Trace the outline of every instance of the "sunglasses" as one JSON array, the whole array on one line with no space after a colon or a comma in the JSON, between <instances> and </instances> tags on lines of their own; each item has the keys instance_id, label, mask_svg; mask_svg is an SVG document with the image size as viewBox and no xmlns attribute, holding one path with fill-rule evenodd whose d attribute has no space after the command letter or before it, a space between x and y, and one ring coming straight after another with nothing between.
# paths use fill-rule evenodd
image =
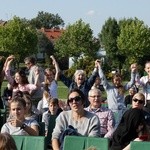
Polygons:
<instances>
[{"instance_id":1,"label":"sunglasses","mask_svg":"<svg viewBox=\"0 0 150 150\"><path fill-rule=\"evenodd\" d=\"M145 102L143 100L135 99L133 99L134 102L138 102L139 104L143 104Z\"/></svg>"},{"instance_id":2,"label":"sunglasses","mask_svg":"<svg viewBox=\"0 0 150 150\"><path fill-rule=\"evenodd\" d=\"M68 99L69 104L70 103L73 103L73 99L76 103L77 102L81 101L81 98L82 100L81 96L75 96L75 97Z\"/></svg>"}]
</instances>

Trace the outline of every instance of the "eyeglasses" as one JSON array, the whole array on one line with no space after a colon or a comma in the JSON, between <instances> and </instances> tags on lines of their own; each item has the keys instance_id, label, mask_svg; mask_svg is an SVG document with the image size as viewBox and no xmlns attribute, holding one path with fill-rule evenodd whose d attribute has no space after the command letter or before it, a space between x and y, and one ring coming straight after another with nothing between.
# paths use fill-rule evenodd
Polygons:
<instances>
[{"instance_id":1,"label":"eyeglasses","mask_svg":"<svg viewBox=\"0 0 150 150\"><path fill-rule=\"evenodd\" d=\"M134 99L133 100L134 102L138 102L139 104L143 104L144 102L144 100Z\"/></svg>"},{"instance_id":2,"label":"eyeglasses","mask_svg":"<svg viewBox=\"0 0 150 150\"><path fill-rule=\"evenodd\" d=\"M73 99L76 103L77 102L81 101L81 98L82 100L81 96L75 96L75 97L68 99L69 104L70 103L73 103Z\"/></svg>"},{"instance_id":3,"label":"eyeglasses","mask_svg":"<svg viewBox=\"0 0 150 150\"><path fill-rule=\"evenodd\" d=\"M93 95L95 96L91 96L89 97L96 98L100 98L102 96L98 95Z\"/></svg>"}]
</instances>

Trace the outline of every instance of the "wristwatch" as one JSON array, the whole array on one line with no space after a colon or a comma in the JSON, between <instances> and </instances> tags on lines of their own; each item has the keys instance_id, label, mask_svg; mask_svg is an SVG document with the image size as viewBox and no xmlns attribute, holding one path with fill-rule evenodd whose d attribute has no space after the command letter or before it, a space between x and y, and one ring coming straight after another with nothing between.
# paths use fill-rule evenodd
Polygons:
<instances>
[{"instance_id":1,"label":"wristwatch","mask_svg":"<svg viewBox=\"0 0 150 150\"><path fill-rule=\"evenodd\" d=\"M27 125L24 123L23 123L21 127L21 129L25 129Z\"/></svg>"}]
</instances>

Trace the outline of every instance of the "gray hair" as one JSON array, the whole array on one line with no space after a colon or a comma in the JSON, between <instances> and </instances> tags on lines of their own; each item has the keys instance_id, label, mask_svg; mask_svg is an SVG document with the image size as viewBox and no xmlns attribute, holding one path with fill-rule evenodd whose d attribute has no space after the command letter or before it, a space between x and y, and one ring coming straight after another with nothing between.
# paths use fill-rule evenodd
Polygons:
<instances>
[{"instance_id":1,"label":"gray hair","mask_svg":"<svg viewBox=\"0 0 150 150\"><path fill-rule=\"evenodd\" d=\"M86 75L84 70L76 70L75 74L74 72L74 77L75 77L79 74L83 74L85 76Z\"/></svg>"}]
</instances>

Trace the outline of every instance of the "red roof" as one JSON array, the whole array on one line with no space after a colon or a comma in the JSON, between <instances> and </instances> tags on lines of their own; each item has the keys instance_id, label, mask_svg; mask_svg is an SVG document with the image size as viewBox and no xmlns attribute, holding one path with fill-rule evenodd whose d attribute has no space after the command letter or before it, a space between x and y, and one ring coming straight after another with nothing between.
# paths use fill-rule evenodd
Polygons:
<instances>
[{"instance_id":1,"label":"red roof","mask_svg":"<svg viewBox=\"0 0 150 150\"><path fill-rule=\"evenodd\" d=\"M7 21L0 20L0 26L4 26L7 22Z\"/></svg>"},{"instance_id":2,"label":"red roof","mask_svg":"<svg viewBox=\"0 0 150 150\"><path fill-rule=\"evenodd\" d=\"M45 34L48 38L48 39L53 40L54 40L58 39L64 30L65 29L55 29L57 28L49 29L41 28L40 31Z\"/></svg>"}]
</instances>

